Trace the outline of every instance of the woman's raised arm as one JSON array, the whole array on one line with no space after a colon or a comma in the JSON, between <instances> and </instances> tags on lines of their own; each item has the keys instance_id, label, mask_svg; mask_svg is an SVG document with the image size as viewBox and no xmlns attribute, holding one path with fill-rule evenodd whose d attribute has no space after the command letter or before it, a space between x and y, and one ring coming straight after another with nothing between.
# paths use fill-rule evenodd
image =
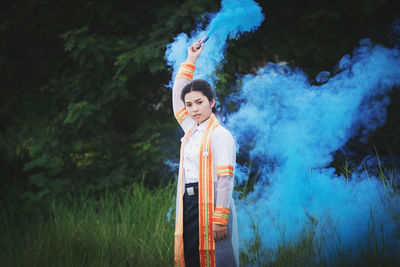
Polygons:
<instances>
[{"instance_id":1,"label":"woman's raised arm","mask_svg":"<svg viewBox=\"0 0 400 267\"><path fill-rule=\"evenodd\" d=\"M201 53L203 49L204 43L198 48L200 41L200 40L190 46L188 50L188 56L186 62L182 63L179 69L174 82L172 95L173 109L174 113L180 123L180 121L177 113L181 111L184 106L184 104L180 98L182 89L193 79L193 75L195 70L195 63Z\"/></svg>"}]
</instances>

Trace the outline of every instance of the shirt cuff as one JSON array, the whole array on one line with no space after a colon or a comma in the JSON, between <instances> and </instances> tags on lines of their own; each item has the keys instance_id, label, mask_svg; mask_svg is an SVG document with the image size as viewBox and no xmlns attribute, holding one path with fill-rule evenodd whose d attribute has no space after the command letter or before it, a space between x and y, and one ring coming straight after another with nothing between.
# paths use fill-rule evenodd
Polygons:
<instances>
[{"instance_id":1,"label":"shirt cuff","mask_svg":"<svg viewBox=\"0 0 400 267\"><path fill-rule=\"evenodd\" d=\"M213 217L212 220L214 224L225 225L229 224L228 223L229 215L230 210L228 208L221 206L217 206L214 211Z\"/></svg>"},{"instance_id":2,"label":"shirt cuff","mask_svg":"<svg viewBox=\"0 0 400 267\"><path fill-rule=\"evenodd\" d=\"M218 165L217 167L216 165L216 170L217 176L218 178L222 176L234 176L234 167L231 165Z\"/></svg>"},{"instance_id":3,"label":"shirt cuff","mask_svg":"<svg viewBox=\"0 0 400 267\"><path fill-rule=\"evenodd\" d=\"M176 77L182 77L187 79L191 81L192 80L193 80L194 73L195 69L196 68L194 64L185 62L181 64Z\"/></svg>"}]
</instances>

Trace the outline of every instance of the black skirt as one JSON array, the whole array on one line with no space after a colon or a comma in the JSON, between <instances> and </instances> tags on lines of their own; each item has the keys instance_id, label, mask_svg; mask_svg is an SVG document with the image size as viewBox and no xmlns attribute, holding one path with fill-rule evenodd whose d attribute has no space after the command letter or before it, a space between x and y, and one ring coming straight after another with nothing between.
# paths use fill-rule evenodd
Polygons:
<instances>
[{"instance_id":1,"label":"black skirt","mask_svg":"<svg viewBox=\"0 0 400 267\"><path fill-rule=\"evenodd\" d=\"M185 263L187 267L200 267L199 246L199 233L198 210L198 204L197 183L185 184L185 192L183 196L183 231L184 247L184 251ZM194 190L188 190L194 194L190 195L187 192L187 188L190 187L194 188Z\"/></svg>"}]
</instances>

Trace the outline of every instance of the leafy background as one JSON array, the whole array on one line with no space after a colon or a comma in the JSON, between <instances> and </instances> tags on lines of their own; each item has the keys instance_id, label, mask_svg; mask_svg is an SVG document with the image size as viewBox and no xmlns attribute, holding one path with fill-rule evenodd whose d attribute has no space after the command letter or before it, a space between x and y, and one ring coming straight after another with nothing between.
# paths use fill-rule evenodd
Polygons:
<instances>
[{"instance_id":1,"label":"leafy background","mask_svg":"<svg viewBox=\"0 0 400 267\"><path fill-rule=\"evenodd\" d=\"M139 182L150 188L174 181L175 171L165 164L166 160L178 161L180 129L173 118L169 84L171 72L164 59L165 47L181 32L190 33L200 23L207 23L207 13L218 11L220 3L214 0L162 1L76 1L25 0L21 1L6 1L0 11L0 73L1 81L0 102L0 149L1 183L0 194L3 200L25 210L47 206L49 200L66 198L83 191L95 197L107 191L119 190ZM235 103L225 103L226 96L239 88L241 75L254 72L268 62L286 61L290 65L303 69L315 84L314 78L320 71L327 70L334 74L336 64L343 55L351 52L360 39L368 37L374 42L392 47L400 36L393 35L392 23L400 18L400 2L394 0L314 1L273 0L258 1L267 17L259 29L230 42L227 47L224 66L217 73L219 80L216 85L222 113L235 111ZM398 90L393 90L387 123L364 144L351 139L344 149L348 151L346 160L355 166L376 148L381 157L396 158L400 155L400 127L398 120L400 113L400 96ZM344 154L338 150L333 166L343 161Z\"/></svg>"}]
</instances>

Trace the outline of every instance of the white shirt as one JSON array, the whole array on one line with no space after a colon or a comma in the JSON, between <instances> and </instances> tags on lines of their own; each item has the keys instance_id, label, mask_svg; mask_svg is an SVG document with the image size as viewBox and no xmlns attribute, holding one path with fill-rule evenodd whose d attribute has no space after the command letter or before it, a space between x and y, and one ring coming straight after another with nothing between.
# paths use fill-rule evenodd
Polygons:
<instances>
[{"instance_id":1,"label":"white shirt","mask_svg":"<svg viewBox=\"0 0 400 267\"><path fill-rule=\"evenodd\" d=\"M232 194L234 183L232 176L222 176L218 178L216 174L216 166L223 166L228 165L235 166L236 158L236 149L234 140L230 132L221 125L214 129L211 138L211 142L214 161L214 180L216 183L215 202L216 206L223 206L229 208L233 205ZM183 173L183 182L185 183L198 182L198 178L199 172L198 168L199 152L202 136L207 126L208 120L197 126L197 127L193 132L185 146L184 152ZM186 79L177 77L175 81L173 90L180 92L173 94L173 100L174 114L182 107L182 102L180 98L182 88L191 81ZM180 123L180 125L186 134L196 123L196 122L188 116ZM183 137L180 141L184 141Z\"/></svg>"},{"instance_id":2,"label":"white shirt","mask_svg":"<svg viewBox=\"0 0 400 267\"><path fill-rule=\"evenodd\" d=\"M204 122L196 127L193 131L188 141L185 146L184 151L183 167L184 173L184 183L194 183L198 182L199 168L198 169L199 161L199 151L202 137L207 126L209 119Z\"/></svg>"},{"instance_id":3,"label":"white shirt","mask_svg":"<svg viewBox=\"0 0 400 267\"><path fill-rule=\"evenodd\" d=\"M184 175L184 183L194 183L198 182L199 168L199 152L201 141L209 120L206 121L197 126L193 131L184 149L183 169ZM214 175L215 173L215 166L224 165L228 165L235 166L236 154L235 142L232 136L228 130L221 126L218 126L213 132L211 138L212 151L214 159ZM188 117L184 120L182 124L186 121L192 121L192 127L195 122ZM190 128L186 127L185 132ZM216 175L213 176L217 179Z\"/></svg>"}]
</instances>

